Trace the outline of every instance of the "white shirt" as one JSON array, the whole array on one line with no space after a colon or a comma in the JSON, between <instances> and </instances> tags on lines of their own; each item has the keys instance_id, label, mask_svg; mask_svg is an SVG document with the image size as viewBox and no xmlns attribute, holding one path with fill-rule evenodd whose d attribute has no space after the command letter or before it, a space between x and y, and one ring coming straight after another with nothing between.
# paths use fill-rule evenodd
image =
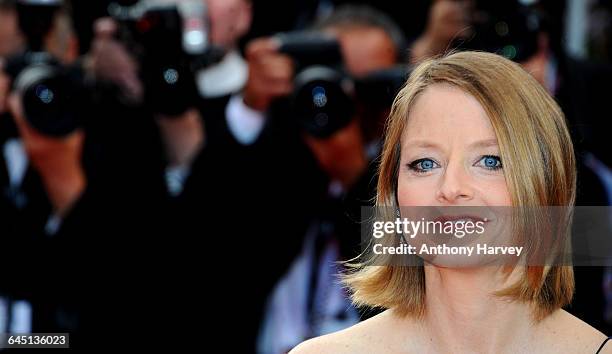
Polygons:
<instances>
[{"instance_id":1,"label":"white shirt","mask_svg":"<svg viewBox=\"0 0 612 354\"><path fill-rule=\"evenodd\" d=\"M196 82L200 95L204 98L213 98L220 97L238 92L242 90L248 78L248 65L238 52L234 50L226 54L220 62L216 64L199 71L196 75Z\"/></svg>"},{"instance_id":2,"label":"white shirt","mask_svg":"<svg viewBox=\"0 0 612 354\"><path fill-rule=\"evenodd\" d=\"M247 106L244 102L242 95L233 95L230 99L226 107L226 122L231 133L238 142L243 145L251 145L256 141L264 127L267 119L264 113L253 109Z\"/></svg>"},{"instance_id":3,"label":"white shirt","mask_svg":"<svg viewBox=\"0 0 612 354\"><path fill-rule=\"evenodd\" d=\"M357 311L351 304L346 290L338 280L337 275L340 269L337 263L340 259L338 244L334 242L327 242L319 258L315 257L315 244L319 229L319 224L315 221L306 235L302 251L294 261L288 271L278 282L268 300L258 338L257 349L259 353L274 354L283 354L301 342L312 337L323 335L347 328L359 322L359 317ZM316 273L317 283L316 289L312 289L310 281L313 269ZM309 313L309 299L313 299L313 313Z\"/></svg>"}]
</instances>

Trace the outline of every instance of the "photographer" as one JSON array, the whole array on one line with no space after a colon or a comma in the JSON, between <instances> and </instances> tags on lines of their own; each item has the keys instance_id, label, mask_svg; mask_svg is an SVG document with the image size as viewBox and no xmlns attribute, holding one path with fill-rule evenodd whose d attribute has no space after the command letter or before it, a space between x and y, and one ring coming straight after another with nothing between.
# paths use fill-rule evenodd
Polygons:
<instances>
[{"instance_id":1,"label":"photographer","mask_svg":"<svg viewBox=\"0 0 612 354\"><path fill-rule=\"evenodd\" d=\"M244 93L244 100L231 100L228 112L247 112L261 120L262 131L253 144L261 144L262 139L271 139L269 133L272 127L288 123L281 120L292 121L299 129L294 139L303 143L314 157L328 189L317 202L317 210L310 220L308 230L302 238L302 249L270 295L258 341L258 352L279 353L286 351L305 338L348 326L359 320L359 315L346 299L343 289L339 287L333 275L336 262L356 256L359 240L359 207L367 203L373 192L371 182L375 167L371 162L377 153L378 135L366 130L366 123L379 129L379 118L386 112L368 109L369 102L357 94L338 95L334 85L324 79L316 79L322 86L300 79L317 70L307 68L296 74L299 62L283 52L283 36L254 40L247 48L250 75ZM358 6L344 6L314 25L314 31L336 39L340 46L342 67L355 81L355 86L366 77L395 67L403 53L403 39L397 26L383 14L368 7ZM307 114L317 115L308 105L309 99L338 107L337 99L347 104L343 109L328 109L329 125L316 127L308 124L313 120ZM293 107L284 111L284 115L279 114L282 99L288 96ZM310 99L310 89L316 94L328 95L320 101L314 96ZM335 77L328 69L320 69L320 73L330 73L326 78ZM298 99L303 91L305 101Z\"/></svg>"},{"instance_id":2,"label":"photographer","mask_svg":"<svg viewBox=\"0 0 612 354\"><path fill-rule=\"evenodd\" d=\"M2 190L9 204L3 229L3 248L8 254L2 258L4 269L14 269L14 274L7 274L1 288L8 305L6 330L16 332L70 332L72 347L130 344L127 339L104 343L100 337L109 331L141 333L152 330L153 317L171 320L174 316L171 306L162 306L156 311L149 310L170 292L181 291L171 287L178 282L161 275L169 263L159 260L172 251L180 251L181 237L165 244L169 238L153 236L155 231L160 232L158 221L164 207L163 169L156 170L162 154L155 155L155 122L135 101L137 84L122 92L92 75L100 65L95 56L84 59L73 66L62 65L71 51L68 42L56 42L65 27L66 14L59 1L49 2L24 1L18 4L21 28L28 39L28 51L6 61L2 78L11 91L8 103L14 133L8 136L3 148L7 171ZM116 57L114 62L104 62L111 71L131 62L127 52L124 57ZM178 147L174 147L172 158L179 163L192 158ZM163 294L158 296L157 283L163 284ZM34 282L36 272L46 273ZM188 112L183 122L192 119ZM152 177L159 175L159 183Z\"/></svg>"},{"instance_id":3,"label":"photographer","mask_svg":"<svg viewBox=\"0 0 612 354\"><path fill-rule=\"evenodd\" d=\"M72 343L77 347L85 342L82 336L101 306L96 303L102 298L107 300L100 272L96 271L103 262L92 250L92 244L100 250L109 247L110 240L103 237L101 211L105 209L103 199L99 198L84 163L85 146L88 139L83 125L78 82L78 68L64 65L74 59L74 42L67 15L60 2L19 1L16 7L20 30L26 41L26 51L15 53L4 61L0 75L3 86L1 99L6 110L2 118L2 153L0 160L0 178L3 208L2 237L2 268L8 270L0 286L4 331L24 333L33 332L68 332L75 335ZM83 282L81 272L89 276ZM106 274L112 274L111 269L105 269ZM102 317L99 322L107 323Z\"/></svg>"},{"instance_id":4,"label":"photographer","mask_svg":"<svg viewBox=\"0 0 612 354\"><path fill-rule=\"evenodd\" d=\"M273 179L261 178L259 171L266 170L277 161L263 162L253 159L251 153L233 150L228 141L233 136L219 134L218 125L224 121L227 97L201 99L196 85L198 72L190 65L185 70L183 53L179 53L179 62L169 58L182 44L180 36L185 34L183 27L173 27L174 21L157 23L149 32L140 32L129 25L151 17L176 16L169 2L166 7L154 8L135 19L107 18L97 20L91 50L83 61L96 86L96 100L88 125L96 150L95 178L104 182L109 194L117 197L117 208L128 217L130 232L121 227L117 232L127 237L139 239L146 252L134 252L134 256L144 264L138 291L143 297L134 307L145 310L137 326L156 327L160 322L172 324L173 328L194 334L193 341L204 331L203 319L216 322L214 329L208 332L211 338L235 326L236 318L240 318L245 335L233 348L243 352L252 352L256 328L265 297L287 260L296 252L292 251L274 258L269 257L269 243L294 244L290 228L269 231L262 219L290 222L286 214L275 215L270 211L280 205L279 198L270 196L271 187L294 182L280 174ZM175 91L171 85L176 75L163 75L166 85L155 76L164 65L175 68L185 85ZM247 278L259 279L259 286L244 297L242 279L230 276L237 268ZM196 17L212 25L210 33L214 34L225 22L217 20L211 8L208 14ZM200 280L215 285L219 290L213 294L215 306L211 308ZM210 254L222 256L223 270L209 271ZM245 234L228 231L227 225L235 225L238 221L247 227ZM205 70L214 67L214 60L206 56L200 58ZM303 216L299 215L290 221L294 224ZM192 11L187 14L192 20L196 13ZM212 36L211 46L219 47Z\"/></svg>"},{"instance_id":5,"label":"photographer","mask_svg":"<svg viewBox=\"0 0 612 354\"><path fill-rule=\"evenodd\" d=\"M143 1L123 6L120 2L112 3L117 9L114 18L107 17L97 21L90 53L86 56L85 65L102 94L99 106L113 119L103 118L95 119L95 130L102 144L106 144L104 160L108 165L107 171L117 173L123 168L133 170L137 176L132 181L152 181L148 187L160 204L180 203L191 194L191 184L200 184L196 176L206 163L200 159L211 149L208 121L217 121L222 108L213 100L202 103L202 90L198 90L198 77L210 77L206 73L217 68L234 48L226 48L221 45L234 43L230 35L224 33L222 18L215 20L212 3L196 1L168 2L161 6ZM187 42L191 38L187 24L194 21L199 22L198 34L198 44L193 45ZM122 18L123 13L140 12L139 18ZM114 141L107 139L109 132L119 136ZM118 133L114 128L118 125L123 126L123 132ZM148 21L155 24L149 28L142 24ZM196 53L189 53L190 48L196 47ZM125 178L124 174L120 173L118 179ZM220 13L226 17L222 8Z\"/></svg>"},{"instance_id":6,"label":"photographer","mask_svg":"<svg viewBox=\"0 0 612 354\"><path fill-rule=\"evenodd\" d=\"M142 248L156 250L146 234L156 224L143 221L143 215L134 214L130 208L141 207L145 204L134 198L143 196L137 189L132 196L116 179L105 179L111 175L104 164L107 151L96 129L100 113L106 113L95 99L104 92L91 90L83 79L80 62L75 65L63 65L69 45L55 40L69 37L56 35L65 29L66 14L59 2L43 2L28 1L21 4L20 26L28 39L28 51L7 60L2 74L11 89L7 102L12 130L3 146L7 176L2 190L9 206L6 217L7 224L2 233L2 267L8 270L1 285L6 316L2 319L8 332L66 332L71 334L70 346L75 348L135 345L127 339L104 340L110 330L115 333L144 333L151 330L149 309L159 297L153 295L154 277L159 268L154 261L159 252L144 253ZM118 134L112 134L106 138L113 141ZM149 266L145 273L137 265Z\"/></svg>"},{"instance_id":7,"label":"photographer","mask_svg":"<svg viewBox=\"0 0 612 354\"><path fill-rule=\"evenodd\" d=\"M62 52L61 60L69 61L69 52L62 50L69 46L71 33L66 24L67 17L57 4L51 4L42 11L46 14L40 17L28 13L30 5L18 2L14 11L20 31L25 36L28 51L21 53L15 51L3 61L0 76L0 98L2 110L2 155L0 159L0 182L2 190L1 201L3 205L2 242L5 253L2 258L5 269L14 269L14 274L6 277L1 286L4 310L9 319L13 317L13 324L21 323L20 328L11 327L11 323L5 324L6 331L61 330L75 330L77 325L73 320L75 300L70 293L73 278L66 272L68 279L60 282L63 287L50 290L48 281L29 283L22 280L25 276L31 277L49 258L43 251L46 247L51 252L56 251L58 258L74 249L75 245L68 237L61 236L61 226L75 211L87 188L87 180L81 161L84 137L83 130L78 130L59 139L36 130L25 117L33 118L31 110L25 115L22 101L23 93L15 89L17 77L29 67L28 53ZM40 20L39 32L30 31L22 21L29 14L31 21ZM54 262L53 271L70 271L62 262ZM72 319L62 323L58 320L61 315ZM17 310L16 303L29 310ZM50 239L54 234L59 237Z\"/></svg>"}]
</instances>

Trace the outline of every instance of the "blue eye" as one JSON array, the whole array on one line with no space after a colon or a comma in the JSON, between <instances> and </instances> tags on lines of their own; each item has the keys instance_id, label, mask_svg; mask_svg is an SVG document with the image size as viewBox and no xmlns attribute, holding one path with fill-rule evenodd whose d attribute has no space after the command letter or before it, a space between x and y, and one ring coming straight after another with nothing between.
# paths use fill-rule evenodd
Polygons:
<instances>
[{"instance_id":1,"label":"blue eye","mask_svg":"<svg viewBox=\"0 0 612 354\"><path fill-rule=\"evenodd\" d=\"M500 157L492 155L487 155L485 156L484 156L476 163L487 169L492 170L497 170L503 168Z\"/></svg>"},{"instance_id":2,"label":"blue eye","mask_svg":"<svg viewBox=\"0 0 612 354\"><path fill-rule=\"evenodd\" d=\"M408 164L409 169L418 173L422 173L430 171L438 166L436 162L431 159L427 158L422 158L424 159L419 159L412 162Z\"/></svg>"}]
</instances>

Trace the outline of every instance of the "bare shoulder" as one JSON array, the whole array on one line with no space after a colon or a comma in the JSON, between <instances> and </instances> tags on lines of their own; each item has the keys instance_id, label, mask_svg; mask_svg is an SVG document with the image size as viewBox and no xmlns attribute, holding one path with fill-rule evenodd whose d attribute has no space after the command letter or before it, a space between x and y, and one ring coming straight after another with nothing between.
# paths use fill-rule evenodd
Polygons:
<instances>
[{"instance_id":1,"label":"bare shoulder","mask_svg":"<svg viewBox=\"0 0 612 354\"><path fill-rule=\"evenodd\" d=\"M371 353L377 350L384 340L384 328L388 320L389 314L384 312L348 328L340 331L308 340L295 347L289 354L322 354L331 353L338 354L349 353L353 354L366 353Z\"/></svg>"},{"instance_id":2,"label":"bare shoulder","mask_svg":"<svg viewBox=\"0 0 612 354\"><path fill-rule=\"evenodd\" d=\"M595 353L599 347L607 337L605 334L599 331L582 320L563 310L558 310L546 319L544 325L545 333L552 348L560 349L556 352ZM600 353L603 354L612 354L612 343L607 343Z\"/></svg>"},{"instance_id":3,"label":"bare shoulder","mask_svg":"<svg viewBox=\"0 0 612 354\"><path fill-rule=\"evenodd\" d=\"M341 333L345 331L341 331L330 334L310 339L301 343L290 351L289 354L317 354L336 353L340 354L345 353L353 353L355 348L353 343Z\"/></svg>"}]
</instances>

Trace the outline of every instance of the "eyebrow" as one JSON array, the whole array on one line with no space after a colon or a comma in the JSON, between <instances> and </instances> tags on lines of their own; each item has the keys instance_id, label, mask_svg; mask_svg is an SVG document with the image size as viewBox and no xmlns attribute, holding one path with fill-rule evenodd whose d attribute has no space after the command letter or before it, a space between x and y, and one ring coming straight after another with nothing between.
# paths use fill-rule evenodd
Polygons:
<instances>
[{"instance_id":1,"label":"eyebrow","mask_svg":"<svg viewBox=\"0 0 612 354\"><path fill-rule=\"evenodd\" d=\"M441 149L440 145L432 141L428 140L413 140L403 145L403 148L428 148ZM487 139L476 141L470 144L469 147L472 148L494 147L498 146L497 138L490 138L492 139Z\"/></svg>"},{"instance_id":2,"label":"eyebrow","mask_svg":"<svg viewBox=\"0 0 612 354\"><path fill-rule=\"evenodd\" d=\"M402 146L404 148L440 148L439 145L434 142L426 140L412 140L414 141L410 141Z\"/></svg>"},{"instance_id":3,"label":"eyebrow","mask_svg":"<svg viewBox=\"0 0 612 354\"><path fill-rule=\"evenodd\" d=\"M498 143L496 138L491 138L493 139L488 139L477 141L473 143L470 144L469 147L493 147L498 146Z\"/></svg>"}]
</instances>

